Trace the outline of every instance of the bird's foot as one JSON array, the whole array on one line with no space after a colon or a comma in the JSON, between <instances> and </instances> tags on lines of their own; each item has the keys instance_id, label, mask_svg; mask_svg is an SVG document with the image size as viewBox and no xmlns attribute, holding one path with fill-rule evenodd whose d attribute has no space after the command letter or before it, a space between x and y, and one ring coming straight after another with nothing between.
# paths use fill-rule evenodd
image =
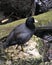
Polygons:
<instances>
[{"instance_id":1,"label":"bird's foot","mask_svg":"<svg viewBox=\"0 0 52 65\"><path fill-rule=\"evenodd\" d=\"M20 49L20 46L17 45L16 48L17 50L25 52L24 51L22 44Z\"/></svg>"},{"instance_id":2,"label":"bird's foot","mask_svg":"<svg viewBox=\"0 0 52 65\"><path fill-rule=\"evenodd\" d=\"M24 51L23 46L21 44L21 51L25 52Z\"/></svg>"}]
</instances>

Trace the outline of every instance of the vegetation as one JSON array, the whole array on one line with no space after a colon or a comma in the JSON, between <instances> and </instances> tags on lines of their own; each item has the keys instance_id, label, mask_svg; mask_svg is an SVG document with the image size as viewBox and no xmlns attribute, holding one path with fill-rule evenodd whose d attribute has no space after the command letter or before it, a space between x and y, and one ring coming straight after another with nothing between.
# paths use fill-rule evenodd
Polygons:
<instances>
[{"instance_id":1,"label":"vegetation","mask_svg":"<svg viewBox=\"0 0 52 65\"><path fill-rule=\"evenodd\" d=\"M31 58L32 56L30 56L29 58L25 58L25 55L24 58L19 58L18 59L16 57L18 57L19 55L17 54L17 51L19 50L15 49L15 47L11 47L2 52L2 49L0 48L0 65L24 65L25 64L25 65L52 65L52 62L48 62L48 63L44 64L44 62L42 62L42 58L39 58L39 59L36 58L36 59L33 57L33 58ZM11 30L16 26L22 23L24 23L26 19L26 18L19 20L7 24L0 25L0 40L1 38L9 34ZM49 24L52 23L52 11L50 10L49 12L44 13L37 16L33 16L34 18L37 19L39 22L35 24L36 26L43 26L43 25L47 25ZM44 45L42 43L41 40L36 38L37 39L36 42L38 42L37 48L38 48L38 51L40 52L40 54L42 54L42 46ZM31 41L31 44L33 40L35 40L34 36L33 36L33 40ZM20 52L23 55L23 53L22 52ZM30 42L29 43L30 43ZM21 56L21 55L20 56Z\"/></svg>"},{"instance_id":2,"label":"vegetation","mask_svg":"<svg viewBox=\"0 0 52 65\"><path fill-rule=\"evenodd\" d=\"M24 19L18 20L8 24L0 25L0 38L1 38L9 34L9 33L13 28L19 24L23 23L24 21L25 23L26 18ZM52 11L51 11L44 13L37 16L32 16L40 22L36 23L36 26L42 26L46 24L47 26L49 22L50 24L52 21Z\"/></svg>"}]
</instances>

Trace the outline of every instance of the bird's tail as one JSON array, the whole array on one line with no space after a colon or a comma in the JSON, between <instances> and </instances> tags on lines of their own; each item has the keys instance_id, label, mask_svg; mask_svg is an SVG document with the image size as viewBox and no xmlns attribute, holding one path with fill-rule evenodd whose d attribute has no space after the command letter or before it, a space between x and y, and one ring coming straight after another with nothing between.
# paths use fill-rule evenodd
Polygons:
<instances>
[{"instance_id":1,"label":"bird's tail","mask_svg":"<svg viewBox=\"0 0 52 65\"><path fill-rule=\"evenodd\" d=\"M7 38L7 36L6 36L2 38L1 37L0 42L5 42Z\"/></svg>"},{"instance_id":2,"label":"bird's tail","mask_svg":"<svg viewBox=\"0 0 52 65\"><path fill-rule=\"evenodd\" d=\"M6 42L7 36L6 36L0 39L0 48L3 47L1 48L6 48L7 43Z\"/></svg>"},{"instance_id":3,"label":"bird's tail","mask_svg":"<svg viewBox=\"0 0 52 65\"><path fill-rule=\"evenodd\" d=\"M5 42L3 43L3 47L4 49L8 48L7 45L7 43Z\"/></svg>"},{"instance_id":4,"label":"bird's tail","mask_svg":"<svg viewBox=\"0 0 52 65\"><path fill-rule=\"evenodd\" d=\"M5 49L6 47L5 43L0 42L0 49Z\"/></svg>"}]
</instances>

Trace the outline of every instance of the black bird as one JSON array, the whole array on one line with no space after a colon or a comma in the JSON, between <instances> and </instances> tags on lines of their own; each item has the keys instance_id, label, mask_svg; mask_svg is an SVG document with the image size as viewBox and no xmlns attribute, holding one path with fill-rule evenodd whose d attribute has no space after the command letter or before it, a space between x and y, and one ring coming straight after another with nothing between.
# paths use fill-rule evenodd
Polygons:
<instances>
[{"instance_id":1,"label":"black bird","mask_svg":"<svg viewBox=\"0 0 52 65\"><path fill-rule=\"evenodd\" d=\"M33 17L28 17L30 18L27 18L26 22L21 24L17 26L12 30L8 36L4 45L4 48L8 48L9 46L16 45L16 44L21 45L21 48L28 40L29 42L29 40L32 36L34 34L35 28L34 22L35 24L35 22ZM23 51L23 48L22 49Z\"/></svg>"}]
</instances>

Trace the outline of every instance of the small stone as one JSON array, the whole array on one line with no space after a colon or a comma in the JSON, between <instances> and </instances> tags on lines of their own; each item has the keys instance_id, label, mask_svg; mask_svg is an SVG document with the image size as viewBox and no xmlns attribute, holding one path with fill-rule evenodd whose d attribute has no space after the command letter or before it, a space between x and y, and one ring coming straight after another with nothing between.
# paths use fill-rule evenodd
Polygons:
<instances>
[{"instance_id":1,"label":"small stone","mask_svg":"<svg viewBox=\"0 0 52 65\"><path fill-rule=\"evenodd\" d=\"M11 65L13 63L9 60L7 60L6 63L6 65Z\"/></svg>"}]
</instances>

